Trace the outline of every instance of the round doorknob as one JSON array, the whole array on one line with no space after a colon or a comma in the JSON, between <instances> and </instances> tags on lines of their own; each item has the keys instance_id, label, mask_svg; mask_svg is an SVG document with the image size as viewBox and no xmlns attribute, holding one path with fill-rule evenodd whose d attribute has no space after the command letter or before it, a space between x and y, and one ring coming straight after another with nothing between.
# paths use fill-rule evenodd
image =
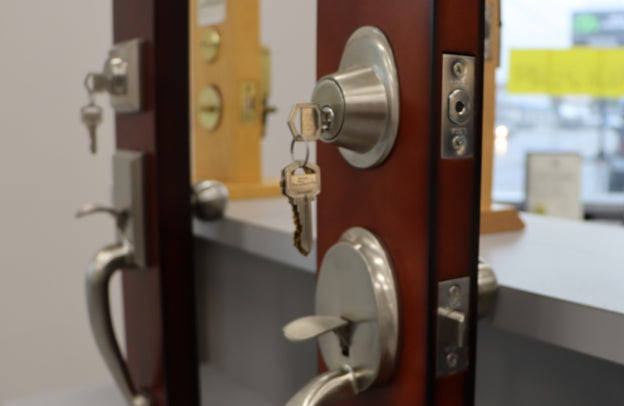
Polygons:
<instances>
[{"instance_id":1,"label":"round doorknob","mask_svg":"<svg viewBox=\"0 0 624 406\"><path fill-rule=\"evenodd\" d=\"M228 190L223 183L213 180L205 180L197 182L193 185L192 190L191 203L195 214L200 220L207 221L215 220L223 217L224 212L228 202L229 194Z\"/></svg>"}]
</instances>

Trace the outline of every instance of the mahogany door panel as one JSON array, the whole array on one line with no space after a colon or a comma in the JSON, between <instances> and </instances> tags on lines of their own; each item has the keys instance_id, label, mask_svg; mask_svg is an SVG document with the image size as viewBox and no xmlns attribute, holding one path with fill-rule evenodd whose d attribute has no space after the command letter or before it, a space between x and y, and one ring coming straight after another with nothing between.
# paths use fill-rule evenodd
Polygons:
<instances>
[{"instance_id":1,"label":"mahogany door panel","mask_svg":"<svg viewBox=\"0 0 624 406\"><path fill-rule=\"evenodd\" d=\"M146 153L146 211L148 261L149 267L141 271L123 272L123 293L128 364L134 384L149 393L154 406L169 405L199 405L198 375L194 305L192 283L192 245L190 195L189 98L188 2L174 2L163 0L113 0L114 42L135 38L145 40L144 53L143 112L135 114L116 114L116 147Z\"/></svg>"},{"instance_id":2,"label":"mahogany door panel","mask_svg":"<svg viewBox=\"0 0 624 406\"><path fill-rule=\"evenodd\" d=\"M400 295L400 357L395 376L388 385L368 390L339 404L368 405L473 405L475 318L469 317L469 366L461 372L442 378L436 378L437 282L467 276L471 277L471 313L474 317L478 244L480 144L476 135L471 157L459 159L441 159L441 74L443 53L463 54L481 60L481 47L483 5L481 0L456 1L394 0L383 1L367 0L318 1L317 74L320 78L337 70L345 44L355 30L366 25L378 27L388 38L396 61L400 88L400 120L398 137L392 151L384 163L373 169L358 169L348 164L334 145L318 143L318 162L323 171L323 190L318 199L318 264L345 230L357 226L369 229L385 242L395 267ZM473 101L474 117L480 117L482 65L478 62L476 68L476 96ZM480 134L479 120L475 119L474 134Z\"/></svg>"}]
</instances>

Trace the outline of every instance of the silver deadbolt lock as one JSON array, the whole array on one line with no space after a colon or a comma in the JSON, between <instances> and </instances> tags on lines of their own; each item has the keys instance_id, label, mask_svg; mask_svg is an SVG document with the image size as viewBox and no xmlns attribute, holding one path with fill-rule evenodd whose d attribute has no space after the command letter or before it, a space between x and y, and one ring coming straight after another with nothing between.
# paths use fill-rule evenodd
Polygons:
<instances>
[{"instance_id":1,"label":"silver deadbolt lock","mask_svg":"<svg viewBox=\"0 0 624 406\"><path fill-rule=\"evenodd\" d=\"M304 139L308 141L321 141L337 145L346 161L357 168L370 168L380 165L390 153L396 139L399 122L399 88L397 71L391 47L386 37L377 27L365 26L355 31L346 44L337 72L321 78L315 87L312 96L312 103L299 103L294 106L289 119L289 127L295 139ZM300 125L296 126L298 117Z\"/></svg>"},{"instance_id":2,"label":"silver deadbolt lock","mask_svg":"<svg viewBox=\"0 0 624 406\"><path fill-rule=\"evenodd\" d=\"M142 85L143 79L142 75L143 39L132 39L114 45L110 51L101 72L90 72L85 76L84 83L88 96L88 103L80 109L81 120L89 132L91 153L96 153L97 149L96 135L98 126L102 123L103 111L101 106L96 103L95 97L96 93L108 93L110 97L110 103L117 113L136 113L142 111L143 107L142 98Z\"/></svg>"},{"instance_id":3,"label":"silver deadbolt lock","mask_svg":"<svg viewBox=\"0 0 624 406\"><path fill-rule=\"evenodd\" d=\"M318 338L322 356L329 371L313 379L298 392L286 405L292 406L304 406L320 405L346 397L355 395L371 387L385 384L394 374L397 358L399 330L398 292L393 267L388 254L379 238L364 228L355 227L347 230L325 256L319 272L316 291L316 314L296 320L284 327L284 336L293 341L297 341Z\"/></svg>"}]
</instances>

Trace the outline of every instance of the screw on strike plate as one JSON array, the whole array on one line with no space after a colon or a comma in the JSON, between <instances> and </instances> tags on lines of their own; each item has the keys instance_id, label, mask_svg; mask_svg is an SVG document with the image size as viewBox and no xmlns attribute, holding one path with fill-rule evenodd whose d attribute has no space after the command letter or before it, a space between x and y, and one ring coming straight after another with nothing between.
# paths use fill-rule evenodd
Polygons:
<instances>
[{"instance_id":1,"label":"screw on strike plate","mask_svg":"<svg viewBox=\"0 0 624 406\"><path fill-rule=\"evenodd\" d=\"M459 361L459 357L457 353L458 352L452 352L448 353L446 357L446 363L449 368L453 369L457 367Z\"/></svg>"},{"instance_id":2,"label":"screw on strike plate","mask_svg":"<svg viewBox=\"0 0 624 406\"><path fill-rule=\"evenodd\" d=\"M452 308L457 308L461 306L461 291L458 285L452 285L449 289L449 306Z\"/></svg>"},{"instance_id":3,"label":"screw on strike plate","mask_svg":"<svg viewBox=\"0 0 624 406\"><path fill-rule=\"evenodd\" d=\"M460 60L453 63L452 68L453 73L455 76L460 78L464 76L466 72L466 66L464 62Z\"/></svg>"},{"instance_id":4,"label":"screw on strike plate","mask_svg":"<svg viewBox=\"0 0 624 406\"><path fill-rule=\"evenodd\" d=\"M465 153L467 145L467 139L465 135L456 135L452 138L451 143L453 148L456 152L457 154L462 155Z\"/></svg>"}]
</instances>

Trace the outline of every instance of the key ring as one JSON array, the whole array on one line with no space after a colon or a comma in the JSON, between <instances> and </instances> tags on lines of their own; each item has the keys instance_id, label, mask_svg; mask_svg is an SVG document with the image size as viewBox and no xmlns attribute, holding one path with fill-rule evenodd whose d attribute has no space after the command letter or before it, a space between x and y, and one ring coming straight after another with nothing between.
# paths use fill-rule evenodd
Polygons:
<instances>
[{"instance_id":1,"label":"key ring","mask_svg":"<svg viewBox=\"0 0 624 406\"><path fill-rule=\"evenodd\" d=\"M300 168L302 168L306 167L309 161L310 149L309 145L309 141L304 137L301 137L305 143L306 152L305 153L305 158L303 162L301 163ZM298 161L295 159L294 152L295 146L298 140L294 136L291 142L290 152L292 161Z\"/></svg>"},{"instance_id":2,"label":"key ring","mask_svg":"<svg viewBox=\"0 0 624 406\"><path fill-rule=\"evenodd\" d=\"M89 100L89 104L91 105L95 104L95 90L93 86L91 86L91 80L94 76L93 72L89 72L85 77L84 81L84 85L87 91Z\"/></svg>"}]
</instances>

